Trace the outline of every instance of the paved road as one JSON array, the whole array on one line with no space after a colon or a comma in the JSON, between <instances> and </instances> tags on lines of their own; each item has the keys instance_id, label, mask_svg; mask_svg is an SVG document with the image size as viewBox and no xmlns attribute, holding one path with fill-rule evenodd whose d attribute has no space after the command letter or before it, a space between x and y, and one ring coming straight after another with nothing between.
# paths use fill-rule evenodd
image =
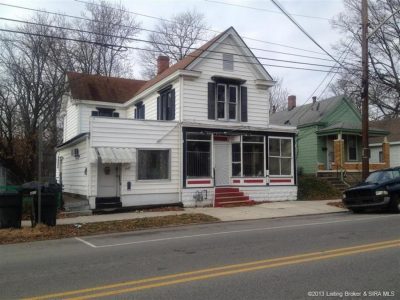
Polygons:
<instances>
[{"instance_id":1,"label":"paved road","mask_svg":"<svg viewBox=\"0 0 400 300\"><path fill-rule=\"evenodd\" d=\"M7 299L51 295L42 299L62 298L67 299L241 299L343 299L347 293L365 293L373 299L384 299L383 294L389 299L400 299L400 215L380 214L354 215L347 213L325 215L223 223L170 228L166 229L87 237L80 240L73 239L0 246L0 299Z\"/></svg>"}]
</instances>

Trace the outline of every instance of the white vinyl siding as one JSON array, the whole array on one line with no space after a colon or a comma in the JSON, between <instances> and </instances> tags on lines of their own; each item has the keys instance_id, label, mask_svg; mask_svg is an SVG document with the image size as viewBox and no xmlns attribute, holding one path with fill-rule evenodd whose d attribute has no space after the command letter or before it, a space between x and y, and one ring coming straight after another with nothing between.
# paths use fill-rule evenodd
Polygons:
<instances>
[{"instance_id":1,"label":"white vinyl siding","mask_svg":"<svg viewBox=\"0 0 400 300\"><path fill-rule=\"evenodd\" d=\"M96 107L113 108L115 109L114 113L115 112L119 113L119 118L126 118L126 109L122 108L116 108L111 106L113 105L96 105L80 104L80 129L79 133L84 133L89 132L89 120L91 117L92 111L96 111Z\"/></svg>"},{"instance_id":2,"label":"white vinyl siding","mask_svg":"<svg viewBox=\"0 0 400 300\"><path fill-rule=\"evenodd\" d=\"M62 174L63 192L81 195L87 197L88 177L85 173L85 169L88 167L87 150L87 143L85 139L84 141L58 151L57 154L57 162L61 156L62 158ZM71 150L76 149L76 147L79 151L79 159L71 155ZM60 164L57 163L56 175L59 181L60 168ZM89 171L86 169L86 173Z\"/></svg>"},{"instance_id":3,"label":"white vinyl siding","mask_svg":"<svg viewBox=\"0 0 400 300\"><path fill-rule=\"evenodd\" d=\"M166 121L132 120L124 119L106 118L94 117L91 123L91 147L119 147L130 148L135 157L137 157L137 149L161 149L170 151L170 178L166 180L137 181L137 161L130 164L124 164L121 170L121 195L138 194L178 193L180 184L179 175L179 170L180 166L179 159L179 127L177 122ZM131 181L131 190L127 190L127 182Z\"/></svg>"},{"instance_id":4,"label":"white vinyl siding","mask_svg":"<svg viewBox=\"0 0 400 300\"><path fill-rule=\"evenodd\" d=\"M157 120L157 98L160 94L156 91L154 91L141 100L145 106L145 120ZM180 98L180 88L179 79L172 83L172 89L175 89L175 120L179 120ZM135 106L136 105L132 104L127 108L127 118L134 118L134 112ZM160 89L162 88L161 86Z\"/></svg>"},{"instance_id":5,"label":"white vinyl siding","mask_svg":"<svg viewBox=\"0 0 400 300\"><path fill-rule=\"evenodd\" d=\"M64 123L63 140L64 142L74 137L79 134L79 106L77 105L72 104L70 100L68 100L67 105L66 111L66 115L64 117Z\"/></svg>"},{"instance_id":6,"label":"white vinyl siding","mask_svg":"<svg viewBox=\"0 0 400 300\"><path fill-rule=\"evenodd\" d=\"M237 62L247 62L245 57L234 55L235 64L234 71L224 71L223 68L222 54L211 52L207 56L214 59L204 59L199 64L194 67L194 71L201 71L201 76L193 80L183 79L183 97L184 104L183 111L184 121L189 122L199 122L208 124L223 125L230 123L234 126L240 122L234 121L220 121L208 120L208 93L207 86L208 82L212 82L211 76L221 76L238 78L246 80L245 86L248 88L248 95L247 99L248 105L248 122L243 122L242 125L258 127L266 127L269 123L269 114L268 91L256 87L255 80L258 79L256 73L251 64L241 63ZM237 54L241 54L238 47L227 45L225 43L235 43L230 37L222 42L215 50Z\"/></svg>"}]
</instances>

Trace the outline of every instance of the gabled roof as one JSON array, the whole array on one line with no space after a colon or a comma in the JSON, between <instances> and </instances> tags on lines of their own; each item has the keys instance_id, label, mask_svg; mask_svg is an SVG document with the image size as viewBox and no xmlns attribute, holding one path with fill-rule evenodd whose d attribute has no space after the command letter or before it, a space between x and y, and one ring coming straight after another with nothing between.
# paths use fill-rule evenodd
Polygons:
<instances>
[{"instance_id":1,"label":"gabled roof","mask_svg":"<svg viewBox=\"0 0 400 300\"><path fill-rule=\"evenodd\" d=\"M176 71L179 70L184 70L188 66L195 60L203 53L218 39L227 31L230 29L227 29L227 30L221 33L212 39L184 58L173 65L172 65L167 69L152 79L150 80L143 86L138 90L136 94L138 94L149 88L153 85L172 74Z\"/></svg>"},{"instance_id":2,"label":"gabled roof","mask_svg":"<svg viewBox=\"0 0 400 300\"><path fill-rule=\"evenodd\" d=\"M388 119L376 121L370 121L369 124L371 127L378 128L385 131L389 132L389 135L387 136L388 142L400 142L400 120L399 118L395 118L393 119ZM371 137L369 140L371 144L376 143L382 143L384 138L380 137Z\"/></svg>"},{"instance_id":3,"label":"gabled roof","mask_svg":"<svg viewBox=\"0 0 400 300\"><path fill-rule=\"evenodd\" d=\"M140 88L143 87L146 82L147 81L130 79L85 74L74 72L68 72L67 77L71 94L73 99L82 100L90 100L104 102L124 103L133 97Z\"/></svg>"},{"instance_id":4,"label":"gabled roof","mask_svg":"<svg viewBox=\"0 0 400 300\"><path fill-rule=\"evenodd\" d=\"M233 27L231 27L216 36L196 50L188 55L184 58L168 68L164 71L148 81L119 78L94 75L81 74L73 72L67 73L68 80L70 81L70 86L73 99L84 100L88 100L119 103L124 103L133 98L174 73L179 70L189 70L189 66L197 59L203 56L204 53L222 37L230 31L239 38L242 43L245 44ZM254 57L255 61L259 62L252 52L248 49ZM269 78L270 76L262 66L262 68Z\"/></svg>"},{"instance_id":5,"label":"gabled roof","mask_svg":"<svg viewBox=\"0 0 400 300\"><path fill-rule=\"evenodd\" d=\"M343 101L345 101L345 96L336 96L330 98L313 103L300 106L296 107L289 111L283 111L274 113L270 117L270 123L278 125L303 126L301 125L317 123L323 120L324 117L330 113Z\"/></svg>"},{"instance_id":6,"label":"gabled roof","mask_svg":"<svg viewBox=\"0 0 400 300\"><path fill-rule=\"evenodd\" d=\"M85 74L73 72L68 72L67 76L70 86L72 98L80 100L89 100L106 102L123 103L131 99L136 95L139 94L170 75L179 70L183 70L203 53L221 36L228 30L227 30L218 35L190 54L150 80L137 80Z\"/></svg>"}]
</instances>

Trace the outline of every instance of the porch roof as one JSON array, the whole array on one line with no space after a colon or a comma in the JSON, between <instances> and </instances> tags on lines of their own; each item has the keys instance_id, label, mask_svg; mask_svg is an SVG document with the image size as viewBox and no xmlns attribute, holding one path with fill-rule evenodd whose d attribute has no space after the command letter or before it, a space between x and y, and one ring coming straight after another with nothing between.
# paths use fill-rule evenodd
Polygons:
<instances>
[{"instance_id":1,"label":"porch roof","mask_svg":"<svg viewBox=\"0 0 400 300\"><path fill-rule=\"evenodd\" d=\"M339 122L324 128L317 131L317 135L322 136L341 133L344 134L361 134L362 130L361 123L341 122ZM385 130L370 127L368 131L370 136L385 136L389 134L389 132Z\"/></svg>"},{"instance_id":2,"label":"porch roof","mask_svg":"<svg viewBox=\"0 0 400 300\"><path fill-rule=\"evenodd\" d=\"M102 147L96 147L96 152L97 150L98 155L101 159L102 163L130 163L134 161L134 155L130 148L124 148ZM91 161L94 162L94 160Z\"/></svg>"}]
</instances>

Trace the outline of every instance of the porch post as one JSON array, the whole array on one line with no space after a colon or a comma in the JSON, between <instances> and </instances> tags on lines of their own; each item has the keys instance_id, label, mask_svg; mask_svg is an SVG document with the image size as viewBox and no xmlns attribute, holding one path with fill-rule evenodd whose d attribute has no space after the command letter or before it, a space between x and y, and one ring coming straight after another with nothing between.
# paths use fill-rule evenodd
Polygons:
<instances>
[{"instance_id":1,"label":"porch post","mask_svg":"<svg viewBox=\"0 0 400 300\"><path fill-rule=\"evenodd\" d=\"M390 167L390 145L387 139L387 137L384 137L384 140L382 144L382 148L383 162L384 163L386 168Z\"/></svg>"},{"instance_id":2,"label":"porch post","mask_svg":"<svg viewBox=\"0 0 400 300\"><path fill-rule=\"evenodd\" d=\"M341 134L339 134L337 139L335 140L334 141L334 159L335 165L337 170L341 170L343 168L344 148L344 141Z\"/></svg>"}]
</instances>

